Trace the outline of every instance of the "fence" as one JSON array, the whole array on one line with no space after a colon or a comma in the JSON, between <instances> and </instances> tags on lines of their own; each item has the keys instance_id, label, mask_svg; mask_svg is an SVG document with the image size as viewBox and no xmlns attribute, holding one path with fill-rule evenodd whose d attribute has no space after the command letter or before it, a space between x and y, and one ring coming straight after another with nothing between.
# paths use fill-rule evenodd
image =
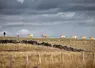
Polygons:
<instances>
[{"instance_id":1,"label":"fence","mask_svg":"<svg viewBox=\"0 0 95 68\"><path fill-rule=\"evenodd\" d=\"M59 62L63 63L64 66L64 62L69 61L74 61L75 62L79 60L79 62L80 60L82 64L84 64L88 62L87 60L90 60L92 63L93 66L95 63L95 53L93 52L87 52L75 53L77 54L73 53L67 53L61 52L63 53L55 53L57 54L52 53L48 53L44 54L38 53L34 55L30 56L32 55L26 55L24 59L27 59L24 61L25 63L26 68L29 68L27 67L31 64L29 63L34 64L32 63L38 64L42 64L46 63L49 64L47 63L51 64L54 63L52 64ZM13 63L15 56L14 58L11 54L10 59L10 66L8 67L13 68L13 65L16 61ZM34 59L31 59L32 58ZM47 59L47 60L46 61L46 59ZM32 61L31 62L31 60L32 60Z\"/></svg>"}]
</instances>

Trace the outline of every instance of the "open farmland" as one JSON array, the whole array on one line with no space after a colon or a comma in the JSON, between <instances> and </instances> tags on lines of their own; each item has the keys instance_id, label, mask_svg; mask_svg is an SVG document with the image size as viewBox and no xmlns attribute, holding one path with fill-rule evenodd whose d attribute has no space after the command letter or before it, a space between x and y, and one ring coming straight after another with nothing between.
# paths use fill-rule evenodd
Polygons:
<instances>
[{"instance_id":1,"label":"open farmland","mask_svg":"<svg viewBox=\"0 0 95 68\"><path fill-rule=\"evenodd\" d=\"M40 43L42 42L46 42L54 45L55 44L59 44L63 46L70 46L74 48L82 49L88 51L95 51L95 40L91 40L87 39L83 40L81 39L77 39L65 38L61 39L63 38L19 38L19 39L16 37L7 37L3 38L5 37L0 37L0 40L6 40L4 39L9 40L15 40L19 41L26 40L34 40Z\"/></svg>"},{"instance_id":2,"label":"open farmland","mask_svg":"<svg viewBox=\"0 0 95 68\"><path fill-rule=\"evenodd\" d=\"M37 68L35 67L40 68L95 68L95 53L94 55L95 47L95 41L93 40L88 40L72 39L68 39L52 38L19 38L19 39L15 37L0 37L0 40L15 40L20 42L18 43L1 43L0 46L0 68ZM23 40L34 40L40 43L42 42L46 42L54 45L55 44L59 44L63 46L68 46L68 47L70 46L77 49L82 49L87 51L89 52L83 52L85 51L80 52L76 52L66 51L67 50L57 48L51 47L40 45L36 45L20 43Z\"/></svg>"}]
</instances>

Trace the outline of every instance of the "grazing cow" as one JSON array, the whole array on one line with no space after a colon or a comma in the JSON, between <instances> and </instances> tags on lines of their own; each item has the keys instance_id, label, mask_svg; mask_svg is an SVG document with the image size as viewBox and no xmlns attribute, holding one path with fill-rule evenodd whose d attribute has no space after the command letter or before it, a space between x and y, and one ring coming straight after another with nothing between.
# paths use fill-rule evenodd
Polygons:
<instances>
[{"instance_id":1,"label":"grazing cow","mask_svg":"<svg viewBox=\"0 0 95 68\"><path fill-rule=\"evenodd\" d=\"M95 38L94 37L90 37L90 40L95 40Z\"/></svg>"},{"instance_id":2,"label":"grazing cow","mask_svg":"<svg viewBox=\"0 0 95 68\"><path fill-rule=\"evenodd\" d=\"M65 36L64 35L60 35L60 38L65 38Z\"/></svg>"},{"instance_id":3,"label":"grazing cow","mask_svg":"<svg viewBox=\"0 0 95 68\"><path fill-rule=\"evenodd\" d=\"M74 39L77 39L77 36L73 36L70 38Z\"/></svg>"},{"instance_id":4,"label":"grazing cow","mask_svg":"<svg viewBox=\"0 0 95 68\"><path fill-rule=\"evenodd\" d=\"M43 39L44 38L48 38L48 35L44 35L42 34Z\"/></svg>"},{"instance_id":5,"label":"grazing cow","mask_svg":"<svg viewBox=\"0 0 95 68\"><path fill-rule=\"evenodd\" d=\"M82 36L83 41L85 38L86 40L86 36Z\"/></svg>"},{"instance_id":6,"label":"grazing cow","mask_svg":"<svg viewBox=\"0 0 95 68\"><path fill-rule=\"evenodd\" d=\"M33 34L28 34L29 37L33 37Z\"/></svg>"}]
</instances>

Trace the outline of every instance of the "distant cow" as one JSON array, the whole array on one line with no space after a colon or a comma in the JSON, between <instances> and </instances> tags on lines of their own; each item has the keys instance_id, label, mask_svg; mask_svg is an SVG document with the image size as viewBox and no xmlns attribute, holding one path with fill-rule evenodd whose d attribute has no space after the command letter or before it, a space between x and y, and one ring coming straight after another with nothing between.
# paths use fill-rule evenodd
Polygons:
<instances>
[{"instance_id":1,"label":"distant cow","mask_svg":"<svg viewBox=\"0 0 95 68\"><path fill-rule=\"evenodd\" d=\"M65 36L64 35L60 35L60 38L65 38Z\"/></svg>"},{"instance_id":2,"label":"distant cow","mask_svg":"<svg viewBox=\"0 0 95 68\"><path fill-rule=\"evenodd\" d=\"M74 39L77 39L77 36L73 36L70 38Z\"/></svg>"},{"instance_id":3,"label":"distant cow","mask_svg":"<svg viewBox=\"0 0 95 68\"><path fill-rule=\"evenodd\" d=\"M48 35L44 35L42 34L43 39L44 38L48 38Z\"/></svg>"},{"instance_id":4,"label":"distant cow","mask_svg":"<svg viewBox=\"0 0 95 68\"><path fill-rule=\"evenodd\" d=\"M82 39L86 39L86 36L82 36Z\"/></svg>"},{"instance_id":5,"label":"distant cow","mask_svg":"<svg viewBox=\"0 0 95 68\"><path fill-rule=\"evenodd\" d=\"M28 34L29 37L33 37L33 34Z\"/></svg>"},{"instance_id":6,"label":"distant cow","mask_svg":"<svg viewBox=\"0 0 95 68\"><path fill-rule=\"evenodd\" d=\"M94 37L90 37L90 40L95 40L95 38Z\"/></svg>"}]
</instances>

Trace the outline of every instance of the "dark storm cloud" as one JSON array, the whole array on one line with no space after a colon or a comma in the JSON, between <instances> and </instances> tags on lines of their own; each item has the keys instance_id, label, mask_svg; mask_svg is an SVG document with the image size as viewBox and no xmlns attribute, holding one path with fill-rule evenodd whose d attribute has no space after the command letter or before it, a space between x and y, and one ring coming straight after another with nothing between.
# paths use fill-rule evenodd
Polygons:
<instances>
[{"instance_id":1,"label":"dark storm cloud","mask_svg":"<svg viewBox=\"0 0 95 68\"><path fill-rule=\"evenodd\" d=\"M22 4L16 0L0 0L0 12L6 14L16 14L25 13L23 12L29 13L28 10L32 11L35 10L37 10L34 12L40 11L38 10L43 10L41 11L45 10L54 9L58 9L58 11L82 11L89 10L87 11L95 10L95 0L25 0Z\"/></svg>"},{"instance_id":2,"label":"dark storm cloud","mask_svg":"<svg viewBox=\"0 0 95 68\"><path fill-rule=\"evenodd\" d=\"M23 1L25 2L21 3L16 0L0 0L0 31L4 31L12 32L14 35L15 33L14 29L15 30L19 33L31 33L31 32L35 34L40 34L41 32L46 33L48 33L52 35L56 34L60 34L65 33L65 34L70 36L71 35L83 35L87 34L88 36L93 35L91 36L95 36L95 33L93 32L95 29L95 0L25 0ZM56 32L55 30L56 28Z\"/></svg>"}]
</instances>

